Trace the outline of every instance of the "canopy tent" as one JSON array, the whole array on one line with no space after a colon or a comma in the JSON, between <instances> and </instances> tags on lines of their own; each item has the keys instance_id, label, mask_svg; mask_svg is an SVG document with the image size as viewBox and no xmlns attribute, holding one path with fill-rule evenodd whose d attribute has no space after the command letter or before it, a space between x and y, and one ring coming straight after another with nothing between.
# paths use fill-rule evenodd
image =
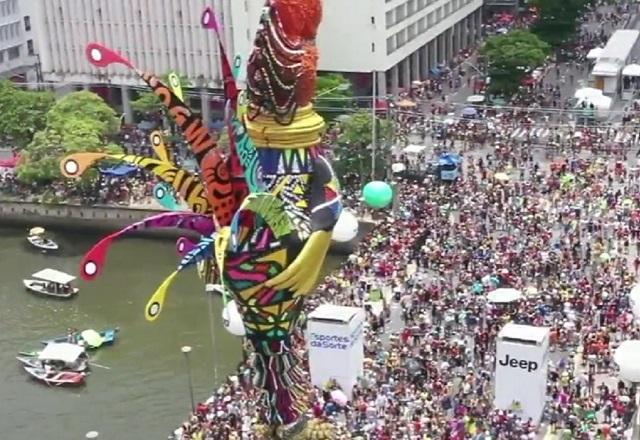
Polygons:
<instances>
[{"instance_id":1,"label":"canopy tent","mask_svg":"<svg viewBox=\"0 0 640 440\"><path fill-rule=\"evenodd\" d=\"M406 154L419 154L423 152L427 147L423 145L418 145L410 144L401 151Z\"/></svg>"},{"instance_id":2,"label":"canopy tent","mask_svg":"<svg viewBox=\"0 0 640 440\"><path fill-rule=\"evenodd\" d=\"M39 360L44 360L61 361L67 363L73 363L85 352L84 348L78 345L69 343L48 343L39 355Z\"/></svg>"},{"instance_id":3,"label":"canopy tent","mask_svg":"<svg viewBox=\"0 0 640 440\"><path fill-rule=\"evenodd\" d=\"M442 154L441 154L438 160L439 165L457 165L461 163L463 158L459 155L455 153L444 153Z\"/></svg>"},{"instance_id":4,"label":"canopy tent","mask_svg":"<svg viewBox=\"0 0 640 440\"><path fill-rule=\"evenodd\" d=\"M476 104L477 104L481 103L485 101L485 96L483 95L470 95L466 100L467 103Z\"/></svg>"},{"instance_id":5,"label":"canopy tent","mask_svg":"<svg viewBox=\"0 0 640 440\"><path fill-rule=\"evenodd\" d=\"M602 54L604 50L604 48L600 47L595 47L589 51L586 57L589 60L594 60L599 58Z\"/></svg>"},{"instance_id":6,"label":"canopy tent","mask_svg":"<svg viewBox=\"0 0 640 440\"><path fill-rule=\"evenodd\" d=\"M602 95L593 95L581 98L580 98L576 106L577 107L581 106L582 103L586 103L587 106L592 105L598 110L605 111L610 109L612 102L612 98Z\"/></svg>"},{"instance_id":7,"label":"canopy tent","mask_svg":"<svg viewBox=\"0 0 640 440\"><path fill-rule=\"evenodd\" d=\"M622 75L627 76L636 77L640 77L640 64L636 64L634 63L628 65L624 67L622 71Z\"/></svg>"},{"instance_id":8,"label":"canopy tent","mask_svg":"<svg viewBox=\"0 0 640 440\"><path fill-rule=\"evenodd\" d=\"M508 303L516 301L522 298L522 294L519 290L511 288L498 288L488 293L487 300L491 303Z\"/></svg>"},{"instance_id":9,"label":"canopy tent","mask_svg":"<svg viewBox=\"0 0 640 440\"><path fill-rule=\"evenodd\" d=\"M595 65L592 72L593 76L612 77L616 77L620 70L620 65L614 62L604 61L598 61Z\"/></svg>"},{"instance_id":10,"label":"canopy tent","mask_svg":"<svg viewBox=\"0 0 640 440\"><path fill-rule=\"evenodd\" d=\"M578 99L581 99L593 96L602 96L603 94L602 90L595 88L588 87L584 87L575 91L574 97Z\"/></svg>"},{"instance_id":11,"label":"canopy tent","mask_svg":"<svg viewBox=\"0 0 640 440\"><path fill-rule=\"evenodd\" d=\"M135 166L126 164L122 164L108 168L99 168L100 172L105 176L118 177L122 177L132 173L139 169Z\"/></svg>"},{"instance_id":12,"label":"canopy tent","mask_svg":"<svg viewBox=\"0 0 640 440\"><path fill-rule=\"evenodd\" d=\"M621 343L614 353L614 361L618 366L620 370L620 378L633 382L640 382L640 340L626 340Z\"/></svg>"},{"instance_id":13,"label":"canopy tent","mask_svg":"<svg viewBox=\"0 0 640 440\"><path fill-rule=\"evenodd\" d=\"M465 117L475 117L478 113L476 109L472 107L467 107L462 110L462 116Z\"/></svg>"},{"instance_id":14,"label":"canopy tent","mask_svg":"<svg viewBox=\"0 0 640 440\"><path fill-rule=\"evenodd\" d=\"M60 284L67 284L71 282L76 279L76 277L60 271L48 268L47 268L33 274L32 276L35 278Z\"/></svg>"}]
</instances>

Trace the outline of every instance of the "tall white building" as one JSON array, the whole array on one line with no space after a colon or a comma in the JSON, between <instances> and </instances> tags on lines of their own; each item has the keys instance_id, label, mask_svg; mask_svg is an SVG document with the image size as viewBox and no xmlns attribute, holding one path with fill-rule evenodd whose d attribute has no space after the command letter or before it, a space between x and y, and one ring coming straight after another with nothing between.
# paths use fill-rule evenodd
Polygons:
<instances>
[{"instance_id":1,"label":"tall white building","mask_svg":"<svg viewBox=\"0 0 640 440\"><path fill-rule=\"evenodd\" d=\"M87 42L101 42L130 58L140 68L162 74L174 70L185 76L199 88L221 88L217 41L211 33L202 29L200 24L201 14L205 6L212 6L218 15L228 53L232 56L239 55L246 61L265 0L19 0L32 4L37 11L33 20L38 33L37 44L45 80L87 86L107 83L121 87L124 113L130 119L130 87L142 84L137 76L124 67L116 66L105 69L94 68L86 59L84 52ZM380 94L408 85L412 80L426 77L431 68L450 59L457 52L479 37L482 0L324 0L324 18L319 32L320 70L359 73L376 71Z\"/></svg>"},{"instance_id":2,"label":"tall white building","mask_svg":"<svg viewBox=\"0 0 640 440\"><path fill-rule=\"evenodd\" d=\"M23 1L15 0L0 0L0 78L10 78L22 75L24 80L31 79L31 75L27 79L27 73L31 73L35 74L37 61L35 54L32 19L29 11L22 8Z\"/></svg>"},{"instance_id":3,"label":"tall white building","mask_svg":"<svg viewBox=\"0 0 640 440\"><path fill-rule=\"evenodd\" d=\"M324 70L346 72L376 72L378 89L382 95L396 90L400 87L408 87L413 80L425 79L431 70L450 60L462 49L468 47L481 36L482 0L324 0L324 18L319 34L320 68Z\"/></svg>"}]
</instances>

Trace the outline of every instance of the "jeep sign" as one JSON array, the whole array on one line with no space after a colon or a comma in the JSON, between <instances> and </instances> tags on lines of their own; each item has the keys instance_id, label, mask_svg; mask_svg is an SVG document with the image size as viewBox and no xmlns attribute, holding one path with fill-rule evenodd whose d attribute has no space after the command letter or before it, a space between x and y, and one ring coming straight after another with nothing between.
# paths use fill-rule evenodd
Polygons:
<instances>
[{"instance_id":1,"label":"jeep sign","mask_svg":"<svg viewBox=\"0 0 640 440\"><path fill-rule=\"evenodd\" d=\"M512 368L520 368L529 372L537 371L538 367L538 363L533 361L521 360L516 359L510 357L508 353L504 359L497 362L503 366L508 366Z\"/></svg>"}]
</instances>

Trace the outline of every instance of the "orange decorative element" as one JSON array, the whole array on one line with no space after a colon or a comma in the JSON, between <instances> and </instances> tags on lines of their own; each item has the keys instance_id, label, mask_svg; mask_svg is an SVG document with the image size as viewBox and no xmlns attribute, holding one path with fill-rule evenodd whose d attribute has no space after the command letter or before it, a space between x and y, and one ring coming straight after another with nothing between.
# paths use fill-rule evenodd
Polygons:
<instances>
[{"instance_id":1,"label":"orange decorative element","mask_svg":"<svg viewBox=\"0 0 640 440\"><path fill-rule=\"evenodd\" d=\"M315 39L320 22L322 18L322 6L320 0L274 0L273 5L276 9L284 31L288 38L293 40L297 38L306 40Z\"/></svg>"},{"instance_id":2,"label":"orange decorative element","mask_svg":"<svg viewBox=\"0 0 640 440\"><path fill-rule=\"evenodd\" d=\"M311 44L305 44L304 47L305 52L302 61L301 69L296 90L296 103L300 106L306 106L311 101L315 94L315 86L317 73L318 55L317 48Z\"/></svg>"}]
</instances>

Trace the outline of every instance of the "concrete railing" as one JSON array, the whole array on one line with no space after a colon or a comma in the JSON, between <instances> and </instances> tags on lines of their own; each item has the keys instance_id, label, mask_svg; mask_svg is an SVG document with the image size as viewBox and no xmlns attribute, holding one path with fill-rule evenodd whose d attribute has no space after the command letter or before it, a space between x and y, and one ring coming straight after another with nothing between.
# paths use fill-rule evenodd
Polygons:
<instances>
[{"instance_id":1,"label":"concrete railing","mask_svg":"<svg viewBox=\"0 0 640 440\"><path fill-rule=\"evenodd\" d=\"M152 215L167 212L161 210L108 205L98 205L92 206L69 204L49 204L0 199L0 225L15 226L29 228L35 226L41 226L58 230L90 232L113 232ZM351 253L354 247L367 232L371 230L373 223L365 220L360 222L360 231L357 238L349 243L332 243L331 251L335 253ZM181 230L170 229L136 232L137 235L174 238L185 233Z\"/></svg>"}]
</instances>

